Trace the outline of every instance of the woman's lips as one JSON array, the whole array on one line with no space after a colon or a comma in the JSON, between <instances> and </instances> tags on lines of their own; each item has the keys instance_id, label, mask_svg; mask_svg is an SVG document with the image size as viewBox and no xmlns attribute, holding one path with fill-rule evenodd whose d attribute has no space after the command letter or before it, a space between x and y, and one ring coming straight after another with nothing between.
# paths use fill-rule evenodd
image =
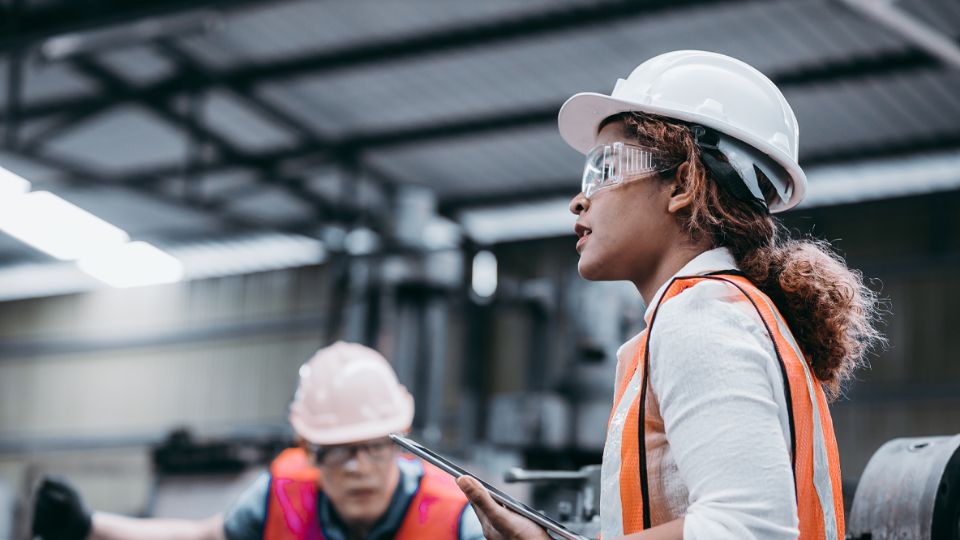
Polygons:
<instances>
[{"instance_id":1,"label":"woman's lips","mask_svg":"<svg viewBox=\"0 0 960 540\"><path fill-rule=\"evenodd\" d=\"M583 233L580 237L576 245L576 249L579 254L582 250L584 245L591 234L591 230L585 228Z\"/></svg>"}]
</instances>

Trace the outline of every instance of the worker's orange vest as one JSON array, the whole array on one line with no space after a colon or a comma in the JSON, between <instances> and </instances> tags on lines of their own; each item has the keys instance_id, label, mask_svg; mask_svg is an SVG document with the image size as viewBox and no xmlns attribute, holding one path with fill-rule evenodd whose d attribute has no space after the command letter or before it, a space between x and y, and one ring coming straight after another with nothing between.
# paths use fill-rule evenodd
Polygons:
<instances>
[{"instance_id":1,"label":"worker's orange vest","mask_svg":"<svg viewBox=\"0 0 960 540\"><path fill-rule=\"evenodd\" d=\"M616 390L613 410L608 427L608 440L621 441L619 455L608 456L619 465L619 487L620 502L610 501L611 508L600 508L609 515L601 515L605 537L631 534L651 527L646 467L645 423L649 420L644 416L649 362L648 345L659 307L688 288L706 280L716 280L730 284L747 298L759 314L768 333L772 337L784 382L784 394L788 404L793 467L799 520L800 540L841 540L845 535L838 451L831 418L821 383L815 379L785 321L771 300L744 276L724 273L704 276L674 278L653 312L647 329Z\"/></svg>"},{"instance_id":2,"label":"worker's orange vest","mask_svg":"<svg viewBox=\"0 0 960 540\"><path fill-rule=\"evenodd\" d=\"M265 540L325 540L322 524L319 521L317 506L318 494L321 488L320 471L311 465L305 452L299 448L290 448L281 453L271 466L271 479L266 521L263 536ZM422 463L424 471L419 488L408 507L406 515L395 537L399 540L435 539L442 540L458 540L460 517L467 504L467 500L451 476L426 463Z\"/></svg>"}]
</instances>

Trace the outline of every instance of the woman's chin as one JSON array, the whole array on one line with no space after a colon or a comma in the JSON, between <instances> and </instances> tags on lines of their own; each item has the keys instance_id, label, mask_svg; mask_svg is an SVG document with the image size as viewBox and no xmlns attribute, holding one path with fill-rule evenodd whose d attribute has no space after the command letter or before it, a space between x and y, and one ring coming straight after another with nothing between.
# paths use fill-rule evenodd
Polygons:
<instances>
[{"instance_id":1,"label":"woman's chin","mask_svg":"<svg viewBox=\"0 0 960 540\"><path fill-rule=\"evenodd\" d=\"M632 279L630 275L619 261L608 259L610 258L597 257L595 253L583 252L578 263L578 272L581 277L589 281L620 281Z\"/></svg>"},{"instance_id":2,"label":"woman's chin","mask_svg":"<svg viewBox=\"0 0 960 540\"><path fill-rule=\"evenodd\" d=\"M588 257L581 256L578 265L578 274L584 279L591 281L604 281L610 279L605 276L601 265L592 260Z\"/></svg>"}]
</instances>

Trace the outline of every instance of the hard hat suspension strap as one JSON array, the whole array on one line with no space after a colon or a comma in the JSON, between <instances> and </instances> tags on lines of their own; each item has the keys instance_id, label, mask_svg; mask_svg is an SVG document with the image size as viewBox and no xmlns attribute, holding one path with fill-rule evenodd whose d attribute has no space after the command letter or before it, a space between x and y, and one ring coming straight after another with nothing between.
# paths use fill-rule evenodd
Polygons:
<instances>
[{"instance_id":1,"label":"hard hat suspension strap","mask_svg":"<svg viewBox=\"0 0 960 540\"><path fill-rule=\"evenodd\" d=\"M770 213L765 199L756 197L747 186L746 181L740 174L724 157L723 151L719 148L720 136L716 131L699 125L691 125L690 129L694 137L695 143L700 151L701 160L722 188L738 199L747 203L755 210L764 214ZM755 164L753 174L759 174L759 170Z\"/></svg>"}]
</instances>

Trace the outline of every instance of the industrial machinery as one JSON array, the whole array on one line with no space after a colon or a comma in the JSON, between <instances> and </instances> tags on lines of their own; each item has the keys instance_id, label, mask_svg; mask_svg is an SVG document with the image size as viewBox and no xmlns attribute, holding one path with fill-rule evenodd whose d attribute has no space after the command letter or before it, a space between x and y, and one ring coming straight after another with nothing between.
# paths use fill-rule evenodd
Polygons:
<instances>
[{"instance_id":1,"label":"industrial machinery","mask_svg":"<svg viewBox=\"0 0 960 540\"><path fill-rule=\"evenodd\" d=\"M566 528L589 538L598 538L600 533L599 509L600 487L600 465L590 465L575 471L541 471L513 468L504 473L504 481L508 483L522 483L549 484L553 486L571 488L576 491L574 501L562 500L557 503L556 519L562 522Z\"/></svg>"},{"instance_id":2,"label":"industrial machinery","mask_svg":"<svg viewBox=\"0 0 960 540\"><path fill-rule=\"evenodd\" d=\"M873 455L860 479L847 522L847 539L854 540L916 539L921 540L960 540L960 435L946 436L893 439L885 444Z\"/></svg>"}]
</instances>

